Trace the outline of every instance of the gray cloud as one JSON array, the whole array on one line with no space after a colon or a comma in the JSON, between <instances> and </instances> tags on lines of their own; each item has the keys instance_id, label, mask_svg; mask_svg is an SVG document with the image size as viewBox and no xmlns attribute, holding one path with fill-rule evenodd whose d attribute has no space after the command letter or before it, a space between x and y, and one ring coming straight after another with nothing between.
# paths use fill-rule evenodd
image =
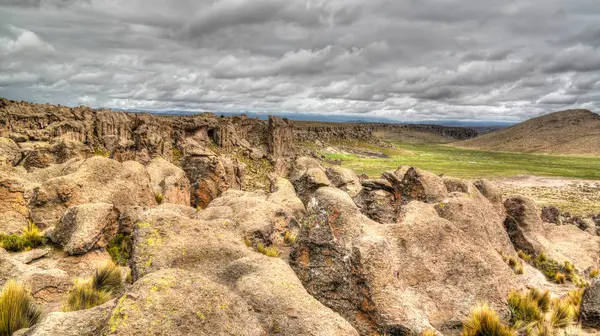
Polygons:
<instances>
[{"instance_id":1,"label":"gray cloud","mask_svg":"<svg viewBox=\"0 0 600 336\"><path fill-rule=\"evenodd\" d=\"M353 113L396 118L403 120L434 119L496 119L519 120L565 108L587 108L600 111L600 10L596 0L532 0L528 1L482 0L322 0L313 1L290 0L0 0L0 95L8 98L73 105L86 104L97 107L231 111Z\"/></svg>"}]
</instances>

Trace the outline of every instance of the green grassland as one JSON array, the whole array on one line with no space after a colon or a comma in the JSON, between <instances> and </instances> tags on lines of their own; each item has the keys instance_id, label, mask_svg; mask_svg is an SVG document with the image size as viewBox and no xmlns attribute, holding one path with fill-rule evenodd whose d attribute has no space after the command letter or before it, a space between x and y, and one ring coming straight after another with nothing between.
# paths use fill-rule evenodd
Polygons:
<instances>
[{"instance_id":1,"label":"green grassland","mask_svg":"<svg viewBox=\"0 0 600 336\"><path fill-rule=\"evenodd\" d=\"M342 166L350 168L359 173L365 173L372 177L378 177L383 171L395 169L402 165L409 165L440 174L463 178L477 178L510 177L524 175L577 178L600 180L600 157L593 157L513 153L475 150L455 147L451 145L437 144L417 144L395 143L397 149L380 149L378 150L390 156L389 158L372 158L351 154L325 154L328 159L342 161ZM374 146L361 143L344 143L342 147L366 148L370 150L375 150Z\"/></svg>"}]
</instances>

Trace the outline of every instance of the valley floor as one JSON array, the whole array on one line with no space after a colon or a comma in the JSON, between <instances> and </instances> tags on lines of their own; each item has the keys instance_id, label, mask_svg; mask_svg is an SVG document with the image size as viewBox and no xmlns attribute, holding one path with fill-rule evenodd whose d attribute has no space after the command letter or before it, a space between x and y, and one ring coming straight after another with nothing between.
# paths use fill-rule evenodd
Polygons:
<instances>
[{"instance_id":1,"label":"valley floor","mask_svg":"<svg viewBox=\"0 0 600 336\"><path fill-rule=\"evenodd\" d=\"M379 176L383 171L396 169L400 165L408 165L418 167L439 174L468 179L485 178L495 180L506 194L518 193L532 197L541 205L551 204L557 206L563 210L578 214L596 213L600 211L600 157L592 157L484 151L461 148L446 144L411 144L394 142L395 148L379 148L359 142L345 142L325 149L323 153L329 161L336 161L346 167L373 177Z\"/></svg>"}]
</instances>

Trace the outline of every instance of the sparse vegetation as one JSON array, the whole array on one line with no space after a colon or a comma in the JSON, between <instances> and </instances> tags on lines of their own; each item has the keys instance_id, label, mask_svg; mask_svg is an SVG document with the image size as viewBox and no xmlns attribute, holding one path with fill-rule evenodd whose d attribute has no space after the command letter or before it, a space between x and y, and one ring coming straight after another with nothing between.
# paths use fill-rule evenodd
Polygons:
<instances>
[{"instance_id":1,"label":"sparse vegetation","mask_svg":"<svg viewBox=\"0 0 600 336\"><path fill-rule=\"evenodd\" d=\"M131 249L130 236L119 234L115 236L115 238L108 243L107 248L108 253L111 255L112 259L116 264L124 266L128 264L130 257Z\"/></svg>"},{"instance_id":2,"label":"sparse vegetation","mask_svg":"<svg viewBox=\"0 0 600 336\"><path fill-rule=\"evenodd\" d=\"M257 246L257 252L258 252L267 256L272 257L279 257L279 252L277 248L275 247L266 247L261 243L260 242Z\"/></svg>"},{"instance_id":3,"label":"sparse vegetation","mask_svg":"<svg viewBox=\"0 0 600 336\"><path fill-rule=\"evenodd\" d=\"M511 268L516 274L523 274L524 272L524 268L522 263L516 258L511 256L507 257L505 257L503 256L504 259Z\"/></svg>"},{"instance_id":4,"label":"sparse vegetation","mask_svg":"<svg viewBox=\"0 0 600 336\"><path fill-rule=\"evenodd\" d=\"M29 250L38 247L44 243L44 238L40 230L34 223L30 221L25 229L24 229L22 234L0 235L0 247L13 252L18 252L24 250Z\"/></svg>"},{"instance_id":5,"label":"sparse vegetation","mask_svg":"<svg viewBox=\"0 0 600 336\"><path fill-rule=\"evenodd\" d=\"M427 329L420 333L420 336L437 336L437 332L433 329Z\"/></svg>"},{"instance_id":6,"label":"sparse vegetation","mask_svg":"<svg viewBox=\"0 0 600 336\"><path fill-rule=\"evenodd\" d=\"M159 204L159 205L163 203L164 199L164 195L161 193L156 193L154 194L156 203Z\"/></svg>"},{"instance_id":7,"label":"sparse vegetation","mask_svg":"<svg viewBox=\"0 0 600 336\"><path fill-rule=\"evenodd\" d=\"M109 152L105 149L100 147L96 147L95 149L94 147L94 156L110 157L108 156L110 156L110 152Z\"/></svg>"},{"instance_id":8,"label":"sparse vegetation","mask_svg":"<svg viewBox=\"0 0 600 336\"><path fill-rule=\"evenodd\" d=\"M179 148L175 147L173 147L172 152L172 159L174 163L179 163L183 157L184 155L184 154Z\"/></svg>"},{"instance_id":9,"label":"sparse vegetation","mask_svg":"<svg viewBox=\"0 0 600 336\"><path fill-rule=\"evenodd\" d=\"M568 262L568 261L562 264L551 258L544 252L540 253L536 258L522 251L518 252L519 257L539 270L549 279L560 284L564 284L568 280L579 286L583 280L579 277L575 268L572 263Z\"/></svg>"},{"instance_id":10,"label":"sparse vegetation","mask_svg":"<svg viewBox=\"0 0 600 336\"><path fill-rule=\"evenodd\" d=\"M463 331L460 336L514 336L515 334L513 330L501 322L501 321L497 313L486 304L482 304L477 306L472 310L470 315L467 320L463 322Z\"/></svg>"},{"instance_id":11,"label":"sparse vegetation","mask_svg":"<svg viewBox=\"0 0 600 336\"><path fill-rule=\"evenodd\" d=\"M114 263L109 262L97 268L97 269L92 277L85 279L75 279L73 288L68 294L65 303L63 307L63 311L74 311L88 309L102 304L110 300L113 293L120 289L122 285L121 271Z\"/></svg>"},{"instance_id":12,"label":"sparse vegetation","mask_svg":"<svg viewBox=\"0 0 600 336\"><path fill-rule=\"evenodd\" d=\"M286 231L284 235L284 242L289 245L293 245L296 241L297 237L295 234L293 234L288 231Z\"/></svg>"},{"instance_id":13,"label":"sparse vegetation","mask_svg":"<svg viewBox=\"0 0 600 336\"><path fill-rule=\"evenodd\" d=\"M28 289L20 282L9 280L5 285L0 294L0 336L10 336L14 332L23 328L29 328L38 322L41 316L41 310L35 304Z\"/></svg>"}]
</instances>

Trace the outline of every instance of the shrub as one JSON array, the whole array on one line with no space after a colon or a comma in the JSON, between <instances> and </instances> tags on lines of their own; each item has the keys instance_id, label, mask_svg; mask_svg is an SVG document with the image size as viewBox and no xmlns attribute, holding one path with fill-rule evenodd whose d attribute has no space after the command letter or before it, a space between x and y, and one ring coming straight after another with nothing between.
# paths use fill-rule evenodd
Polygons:
<instances>
[{"instance_id":1,"label":"shrub","mask_svg":"<svg viewBox=\"0 0 600 336\"><path fill-rule=\"evenodd\" d=\"M30 221L26 228L23 230L23 234L0 235L0 246L11 252L18 252L24 250L29 250L38 247L44 243L44 238L40 231L34 223Z\"/></svg>"},{"instance_id":2,"label":"shrub","mask_svg":"<svg viewBox=\"0 0 600 336\"><path fill-rule=\"evenodd\" d=\"M563 273L559 272L557 272L554 277L554 281L557 283L562 284L566 283L566 277Z\"/></svg>"},{"instance_id":3,"label":"shrub","mask_svg":"<svg viewBox=\"0 0 600 336\"><path fill-rule=\"evenodd\" d=\"M67 312L88 309L100 305L110 300L113 293L121 287L122 283L121 273L119 267L112 262L108 262L98 267L93 276L87 279L75 279L73 288L68 294L62 310Z\"/></svg>"},{"instance_id":4,"label":"shrub","mask_svg":"<svg viewBox=\"0 0 600 336\"><path fill-rule=\"evenodd\" d=\"M109 242L106 248L108 252L111 256L112 260L119 265L124 266L128 264L130 258L131 250L130 236L121 234L117 234L114 239Z\"/></svg>"},{"instance_id":5,"label":"shrub","mask_svg":"<svg viewBox=\"0 0 600 336\"><path fill-rule=\"evenodd\" d=\"M433 329L427 329L420 333L420 336L437 336L437 332Z\"/></svg>"},{"instance_id":6,"label":"shrub","mask_svg":"<svg viewBox=\"0 0 600 336\"><path fill-rule=\"evenodd\" d=\"M555 300L553 304L550 320L552 324L555 328L563 328L568 326L574 321L575 317L575 313L574 308L572 304L566 300Z\"/></svg>"},{"instance_id":7,"label":"shrub","mask_svg":"<svg viewBox=\"0 0 600 336\"><path fill-rule=\"evenodd\" d=\"M496 312L485 303L474 308L467 320L463 322L463 330L460 336L514 336L515 333L508 327L501 322Z\"/></svg>"},{"instance_id":8,"label":"shrub","mask_svg":"<svg viewBox=\"0 0 600 336\"><path fill-rule=\"evenodd\" d=\"M548 312L551 306L551 298L549 290L542 291L536 288L533 288L529 290L528 296L537 303L541 311L545 313Z\"/></svg>"},{"instance_id":9,"label":"shrub","mask_svg":"<svg viewBox=\"0 0 600 336\"><path fill-rule=\"evenodd\" d=\"M9 280L5 285L0 295L0 336L9 336L14 332L20 329L31 327L39 321L41 315L41 311L35 304L28 289L20 282Z\"/></svg>"},{"instance_id":10,"label":"shrub","mask_svg":"<svg viewBox=\"0 0 600 336\"><path fill-rule=\"evenodd\" d=\"M539 306L537 301L533 297L533 295L526 294L524 295L516 291L510 291L508 298L508 304L511 315L511 322L515 325L525 325L543 320L543 313Z\"/></svg>"},{"instance_id":11,"label":"shrub","mask_svg":"<svg viewBox=\"0 0 600 336\"><path fill-rule=\"evenodd\" d=\"M91 280L92 279L75 279L73 288L69 293L65 304L63 307L63 311L67 312L88 309L102 304L110 300L110 293L95 289Z\"/></svg>"},{"instance_id":12,"label":"shrub","mask_svg":"<svg viewBox=\"0 0 600 336\"><path fill-rule=\"evenodd\" d=\"M96 269L94 276L92 278L93 283L93 287L98 290L108 292L113 292L121 288L122 283L122 279L121 272L118 266L111 262L107 262Z\"/></svg>"},{"instance_id":13,"label":"shrub","mask_svg":"<svg viewBox=\"0 0 600 336\"><path fill-rule=\"evenodd\" d=\"M291 245L295 243L297 238L297 236L293 234L288 231L286 231L284 235L284 242L289 245Z\"/></svg>"},{"instance_id":14,"label":"shrub","mask_svg":"<svg viewBox=\"0 0 600 336\"><path fill-rule=\"evenodd\" d=\"M155 193L154 196L155 196L155 200L159 205L163 203L164 199L164 195L161 193Z\"/></svg>"}]
</instances>

